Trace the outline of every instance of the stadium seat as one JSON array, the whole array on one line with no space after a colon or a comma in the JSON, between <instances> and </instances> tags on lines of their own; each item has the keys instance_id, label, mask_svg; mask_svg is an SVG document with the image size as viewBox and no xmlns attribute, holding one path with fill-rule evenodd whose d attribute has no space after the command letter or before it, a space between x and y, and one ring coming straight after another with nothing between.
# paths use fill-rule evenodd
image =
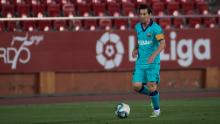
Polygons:
<instances>
[{"instance_id":1,"label":"stadium seat","mask_svg":"<svg viewBox=\"0 0 220 124\"><path fill-rule=\"evenodd\" d=\"M0 21L0 32L4 31L5 29L5 23L2 21Z\"/></svg>"},{"instance_id":2,"label":"stadium seat","mask_svg":"<svg viewBox=\"0 0 220 124\"><path fill-rule=\"evenodd\" d=\"M162 2L156 2L155 3L154 2L152 6L153 12L154 15L159 15L164 13L165 9L164 3Z\"/></svg>"},{"instance_id":3,"label":"stadium seat","mask_svg":"<svg viewBox=\"0 0 220 124\"><path fill-rule=\"evenodd\" d=\"M184 15L185 14L186 14L190 12L190 11L194 11L194 3L192 1L188 0L186 1L182 1L181 4L182 10Z\"/></svg>"},{"instance_id":4,"label":"stadium seat","mask_svg":"<svg viewBox=\"0 0 220 124\"><path fill-rule=\"evenodd\" d=\"M9 17L11 14L11 17L14 17L15 14L14 5L10 4L2 4L2 17Z\"/></svg>"},{"instance_id":5,"label":"stadium seat","mask_svg":"<svg viewBox=\"0 0 220 124\"><path fill-rule=\"evenodd\" d=\"M2 9L2 3L0 1L0 12Z\"/></svg>"},{"instance_id":6,"label":"stadium seat","mask_svg":"<svg viewBox=\"0 0 220 124\"><path fill-rule=\"evenodd\" d=\"M73 5L74 4L64 4L62 7L64 17L65 16L74 16L75 14L75 9Z\"/></svg>"},{"instance_id":7,"label":"stadium seat","mask_svg":"<svg viewBox=\"0 0 220 124\"><path fill-rule=\"evenodd\" d=\"M34 31L36 29L36 25L35 21L23 21L20 23L23 30L24 31Z\"/></svg>"},{"instance_id":8,"label":"stadium seat","mask_svg":"<svg viewBox=\"0 0 220 124\"><path fill-rule=\"evenodd\" d=\"M77 31L78 31L82 28L82 24L80 20L70 20L69 22L68 20L68 25L70 30Z\"/></svg>"},{"instance_id":9,"label":"stadium seat","mask_svg":"<svg viewBox=\"0 0 220 124\"><path fill-rule=\"evenodd\" d=\"M199 1L197 2L196 3L196 7L198 11L200 14L204 14L204 12L210 10L208 8L208 4L204 1Z\"/></svg>"},{"instance_id":10,"label":"stadium seat","mask_svg":"<svg viewBox=\"0 0 220 124\"><path fill-rule=\"evenodd\" d=\"M173 24L175 28L183 28L184 24L184 22L182 18L173 18Z\"/></svg>"},{"instance_id":11,"label":"stadium seat","mask_svg":"<svg viewBox=\"0 0 220 124\"><path fill-rule=\"evenodd\" d=\"M120 8L120 4L118 3L113 2L109 2L107 5L108 14L111 16L117 16L122 15L120 13L121 9Z\"/></svg>"},{"instance_id":12,"label":"stadium seat","mask_svg":"<svg viewBox=\"0 0 220 124\"><path fill-rule=\"evenodd\" d=\"M169 18L160 18L159 21L160 26L164 29L168 29L171 28L172 23L171 25L171 19Z\"/></svg>"},{"instance_id":13,"label":"stadium seat","mask_svg":"<svg viewBox=\"0 0 220 124\"><path fill-rule=\"evenodd\" d=\"M136 24L140 21L139 20L138 18L133 18L135 19L131 19L130 24L130 29L134 29Z\"/></svg>"},{"instance_id":14,"label":"stadium seat","mask_svg":"<svg viewBox=\"0 0 220 124\"><path fill-rule=\"evenodd\" d=\"M44 21L38 21L38 27L40 31L48 31L52 29L51 22L51 21L46 20Z\"/></svg>"},{"instance_id":15,"label":"stadium seat","mask_svg":"<svg viewBox=\"0 0 220 124\"><path fill-rule=\"evenodd\" d=\"M86 16L90 15L91 9L91 4L89 3L78 3L77 6L79 13L80 16Z\"/></svg>"},{"instance_id":16,"label":"stadium seat","mask_svg":"<svg viewBox=\"0 0 220 124\"><path fill-rule=\"evenodd\" d=\"M106 4L104 3L93 3L92 6L93 14L96 16L101 16L105 15L106 7L105 9Z\"/></svg>"},{"instance_id":17,"label":"stadium seat","mask_svg":"<svg viewBox=\"0 0 220 124\"><path fill-rule=\"evenodd\" d=\"M189 27L194 28L200 28L201 24L201 20L202 21L200 17L191 17L193 18L188 18L188 21Z\"/></svg>"},{"instance_id":18,"label":"stadium seat","mask_svg":"<svg viewBox=\"0 0 220 124\"><path fill-rule=\"evenodd\" d=\"M33 16L36 17L41 14L44 15L45 15L46 9L46 5L45 4L37 3L35 4L33 4L31 5L32 13Z\"/></svg>"},{"instance_id":19,"label":"stadium seat","mask_svg":"<svg viewBox=\"0 0 220 124\"><path fill-rule=\"evenodd\" d=\"M176 10L178 12L180 8L180 3L176 1L170 1L172 2L168 2L167 5L167 10L168 14L173 15L173 14Z\"/></svg>"},{"instance_id":20,"label":"stadium seat","mask_svg":"<svg viewBox=\"0 0 220 124\"><path fill-rule=\"evenodd\" d=\"M148 5L153 8L152 6L155 4L159 3L163 3L164 6L165 4L166 3L161 0L148 0L147 2L151 3Z\"/></svg>"},{"instance_id":21,"label":"stadium seat","mask_svg":"<svg viewBox=\"0 0 220 124\"><path fill-rule=\"evenodd\" d=\"M112 28L112 21L109 19L100 19L99 21L99 25L100 29L109 30Z\"/></svg>"},{"instance_id":22,"label":"stadium seat","mask_svg":"<svg viewBox=\"0 0 220 124\"><path fill-rule=\"evenodd\" d=\"M217 17L216 18L217 22L220 27L220 9L219 9L216 14L217 15L219 16Z\"/></svg>"},{"instance_id":23,"label":"stadium seat","mask_svg":"<svg viewBox=\"0 0 220 124\"><path fill-rule=\"evenodd\" d=\"M209 18L211 17L205 18L204 16L203 21L203 23L205 27L210 28L214 28L216 26L216 22L215 18Z\"/></svg>"},{"instance_id":24,"label":"stadium seat","mask_svg":"<svg viewBox=\"0 0 220 124\"><path fill-rule=\"evenodd\" d=\"M6 23L6 27L7 31L12 32L16 31L17 29L16 21L7 21Z\"/></svg>"},{"instance_id":25,"label":"stadium seat","mask_svg":"<svg viewBox=\"0 0 220 124\"><path fill-rule=\"evenodd\" d=\"M123 13L125 16L134 15L135 11L134 13L135 8L134 4L130 2L123 2L122 5L122 9Z\"/></svg>"},{"instance_id":26,"label":"stadium seat","mask_svg":"<svg viewBox=\"0 0 220 124\"><path fill-rule=\"evenodd\" d=\"M65 20L54 20L53 22L53 26L54 30L59 31L66 31L67 29L67 24Z\"/></svg>"},{"instance_id":27,"label":"stadium seat","mask_svg":"<svg viewBox=\"0 0 220 124\"><path fill-rule=\"evenodd\" d=\"M183 28L184 23L183 18L174 18L173 21L174 27L177 28Z\"/></svg>"},{"instance_id":28,"label":"stadium seat","mask_svg":"<svg viewBox=\"0 0 220 124\"><path fill-rule=\"evenodd\" d=\"M30 16L29 12L30 14L30 5L29 4L21 3L19 4L17 4L16 7L17 16L22 17L26 17Z\"/></svg>"},{"instance_id":29,"label":"stadium seat","mask_svg":"<svg viewBox=\"0 0 220 124\"><path fill-rule=\"evenodd\" d=\"M97 20L93 20L95 19L91 20L93 19L89 20L84 20L84 27L85 29L93 31L94 30L97 28Z\"/></svg>"},{"instance_id":30,"label":"stadium seat","mask_svg":"<svg viewBox=\"0 0 220 124\"><path fill-rule=\"evenodd\" d=\"M127 29L128 25L128 20L126 19L114 19L113 22L114 20L114 25L116 28L117 29L123 30Z\"/></svg>"},{"instance_id":31,"label":"stadium seat","mask_svg":"<svg viewBox=\"0 0 220 124\"><path fill-rule=\"evenodd\" d=\"M60 6L60 4L56 4L50 3L52 4L48 4L47 9L49 18L50 17L55 17L60 16L61 11Z\"/></svg>"}]
</instances>

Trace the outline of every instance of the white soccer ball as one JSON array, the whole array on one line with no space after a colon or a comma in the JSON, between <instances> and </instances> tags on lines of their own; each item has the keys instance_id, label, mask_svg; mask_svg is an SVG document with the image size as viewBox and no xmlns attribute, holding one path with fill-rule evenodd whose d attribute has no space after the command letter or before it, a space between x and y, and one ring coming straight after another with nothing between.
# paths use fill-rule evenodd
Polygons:
<instances>
[{"instance_id":1,"label":"white soccer ball","mask_svg":"<svg viewBox=\"0 0 220 124\"><path fill-rule=\"evenodd\" d=\"M128 117L130 113L130 109L129 105L124 103L121 103L117 105L116 108L115 115L120 118L127 118Z\"/></svg>"}]
</instances>

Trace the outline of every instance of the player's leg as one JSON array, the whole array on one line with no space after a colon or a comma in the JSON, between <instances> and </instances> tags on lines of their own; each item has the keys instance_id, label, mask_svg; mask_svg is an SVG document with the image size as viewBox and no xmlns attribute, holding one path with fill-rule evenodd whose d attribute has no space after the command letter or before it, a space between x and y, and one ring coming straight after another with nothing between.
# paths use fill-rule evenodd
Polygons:
<instances>
[{"instance_id":1,"label":"player's leg","mask_svg":"<svg viewBox=\"0 0 220 124\"><path fill-rule=\"evenodd\" d=\"M159 98L159 93L157 89L157 84L154 82L149 82L148 81L147 86L150 92L150 95L154 110L156 110L160 109L160 108L159 101L160 103Z\"/></svg>"},{"instance_id":2,"label":"player's leg","mask_svg":"<svg viewBox=\"0 0 220 124\"><path fill-rule=\"evenodd\" d=\"M154 111L152 117L158 117L160 113L160 98L158 90L158 83L160 82L160 78L159 67L155 67L155 68L150 69L146 71L147 75L147 81L148 79L147 86L148 88L150 93L151 101L152 102Z\"/></svg>"},{"instance_id":3,"label":"player's leg","mask_svg":"<svg viewBox=\"0 0 220 124\"><path fill-rule=\"evenodd\" d=\"M132 84L134 91L138 92L138 93L146 95L150 95L150 93L147 87L146 86L145 84L144 86L142 82L133 82Z\"/></svg>"},{"instance_id":4,"label":"player's leg","mask_svg":"<svg viewBox=\"0 0 220 124\"><path fill-rule=\"evenodd\" d=\"M147 82L146 81L145 73L142 69L138 68L135 68L134 73L133 71L132 83L133 89L137 92L145 95L149 95L150 93L148 89L143 83Z\"/></svg>"}]
</instances>

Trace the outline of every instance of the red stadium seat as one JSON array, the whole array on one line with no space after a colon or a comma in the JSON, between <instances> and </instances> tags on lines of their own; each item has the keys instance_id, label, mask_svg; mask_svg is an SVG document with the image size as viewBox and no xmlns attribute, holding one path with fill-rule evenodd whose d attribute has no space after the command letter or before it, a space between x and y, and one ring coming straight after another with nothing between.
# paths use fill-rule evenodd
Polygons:
<instances>
[{"instance_id":1,"label":"red stadium seat","mask_svg":"<svg viewBox=\"0 0 220 124\"><path fill-rule=\"evenodd\" d=\"M139 22L139 19L135 18L137 19L131 19L130 24L130 29L134 29L136 24Z\"/></svg>"},{"instance_id":2,"label":"red stadium seat","mask_svg":"<svg viewBox=\"0 0 220 124\"><path fill-rule=\"evenodd\" d=\"M84 28L88 30L95 30L97 26L97 20L84 20Z\"/></svg>"},{"instance_id":3,"label":"red stadium seat","mask_svg":"<svg viewBox=\"0 0 220 124\"><path fill-rule=\"evenodd\" d=\"M64 4L63 7L62 6L64 16L72 16L70 15L74 16L75 14L75 9L73 5L74 4Z\"/></svg>"},{"instance_id":4,"label":"red stadium seat","mask_svg":"<svg viewBox=\"0 0 220 124\"><path fill-rule=\"evenodd\" d=\"M112 28L112 21L109 19L100 19L99 21L99 25L100 29L109 30Z\"/></svg>"},{"instance_id":5,"label":"red stadium seat","mask_svg":"<svg viewBox=\"0 0 220 124\"><path fill-rule=\"evenodd\" d=\"M181 6L183 11L183 14L186 14L191 11L194 11L194 3L192 1L188 0L184 2L181 2Z\"/></svg>"},{"instance_id":6,"label":"red stadium seat","mask_svg":"<svg viewBox=\"0 0 220 124\"><path fill-rule=\"evenodd\" d=\"M218 25L220 25L220 17L217 18Z\"/></svg>"},{"instance_id":7,"label":"red stadium seat","mask_svg":"<svg viewBox=\"0 0 220 124\"><path fill-rule=\"evenodd\" d=\"M167 3L167 8L168 14L173 15L173 14L176 10L178 12L180 8L180 3L176 1L172 1Z\"/></svg>"},{"instance_id":8,"label":"red stadium seat","mask_svg":"<svg viewBox=\"0 0 220 124\"><path fill-rule=\"evenodd\" d=\"M67 30L67 24L65 20L54 20L53 22L53 26L56 31L63 31Z\"/></svg>"},{"instance_id":9,"label":"red stadium seat","mask_svg":"<svg viewBox=\"0 0 220 124\"><path fill-rule=\"evenodd\" d=\"M75 31L77 31L81 29L82 28L82 24L80 20L72 20L68 21L69 30L70 29L71 29Z\"/></svg>"},{"instance_id":10,"label":"red stadium seat","mask_svg":"<svg viewBox=\"0 0 220 124\"><path fill-rule=\"evenodd\" d=\"M107 9L110 16L119 16L120 14L121 9L120 8L120 4L115 2L111 2L107 4Z\"/></svg>"},{"instance_id":11,"label":"red stadium seat","mask_svg":"<svg viewBox=\"0 0 220 124\"><path fill-rule=\"evenodd\" d=\"M171 23L171 19L169 18L160 18L159 21L160 26L164 29L169 29L170 28L172 24Z\"/></svg>"},{"instance_id":12,"label":"red stadium seat","mask_svg":"<svg viewBox=\"0 0 220 124\"><path fill-rule=\"evenodd\" d=\"M131 1L135 4L135 8L138 9L141 4L146 4L150 6L151 6L152 2L151 0L133 0Z\"/></svg>"},{"instance_id":13,"label":"red stadium seat","mask_svg":"<svg viewBox=\"0 0 220 124\"><path fill-rule=\"evenodd\" d=\"M160 1L164 2L161 0L146 0L146 2L151 2L151 4L157 3L158 2L162 2Z\"/></svg>"},{"instance_id":14,"label":"red stadium seat","mask_svg":"<svg viewBox=\"0 0 220 124\"><path fill-rule=\"evenodd\" d=\"M219 9L216 14L219 16L217 17L216 18L217 22L220 27L220 9Z\"/></svg>"},{"instance_id":15,"label":"red stadium seat","mask_svg":"<svg viewBox=\"0 0 220 124\"><path fill-rule=\"evenodd\" d=\"M197 8L199 13L202 14L206 11L210 10L208 8L208 4L204 1L198 1L200 2L196 2L196 8Z\"/></svg>"},{"instance_id":16,"label":"red stadium seat","mask_svg":"<svg viewBox=\"0 0 220 124\"><path fill-rule=\"evenodd\" d=\"M45 15L46 9L46 5L45 4L37 3L38 4L33 4L31 5L32 11L33 16L35 17L39 16L37 15L40 14Z\"/></svg>"},{"instance_id":17,"label":"red stadium seat","mask_svg":"<svg viewBox=\"0 0 220 124\"><path fill-rule=\"evenodd\" d=\"M123 13L125 16L129 16L130 14L134 14L135 7L133 3L129 2L125 2L123 3L122 4L122 9Z\"/></svg>"},{"instance_id":18,"label":"red stadium seat","mask_svg":"<svg viewBox=\"0 0 220 124\"><path fill-rule=\"evenodd\" d=\"M17 29L16 21L10 21L6 22L6 25L7 31L12 32L16 31Z\"/></svg>"},{"instance_id":19,"label":"red stadium seat","mask_svg":"<svg viewBox=\"0 0 220 124\"><path fill-rule=\"evenodd\" d=\"M123 30L127 29L128 25L128 20L126 19L115 19L114 22L114 24L117 30L118 29Z\"/></svg>"},{"instance_id":20,"label":"red stadium seat","mask_svg":"<svg viewBox=\"0 0 220 124\"><path fill-rule=\"evenodd\" d=\"M21 24L22 29L23 27L23 31L34 31L36 29L36 25L35 21L22 21Z\"/></svg>"},{"instance_id":21,"label":"red stadium seat","mask_svg":"<svg viewBox=\"0 0 220 124\"><path fill-rule=\"evenodd\" d=\"M210 28L214 28L216 26L216 22L215 18L213 18L207 17L209 18L204 18L203 21L205 27Z\"/></svg>"},{"instance_id":22,"label":"red stadium seat","mask_svg":"<svg viewBox=\"0 0 220 124\"><path fill-rule=\"evenodd\" d=\"M46 6L48 4L47 1L48 0L40 0L40 3Z\"/></svg>"},{"instance_id":23,"label":"red stadium seat","mask_svg":"<svg viewBox=\"0 0 220 124\"><path fill-rule=\"evenodd\" d=\"M10 4L2 4L2 17L6 17L10 14L12 17L15 15L14 5Z\"/></svg>"},{"instance_id":24,"label":"red stadium seat","mask_svg":"<svg viewBox=\"0 0 220 124\"><path fill-rule=\"evenodd\" d=\"M155 2L155 4L154 2L152 6L153 12L154 15L158 15L164 13L165 9L165 6L163 2Z\"/></svg>"},{"instance_id":25,"label":"red stadium seat","mask_svg":"<svg viewBox=\"0 0 220 124\"><path fill-rule=\"evenodd\" d=\"M4 31L5 29L5 23L2 21L0 21L0 32Z\"/></svg>"},{"instance_id":26,"label":"red stadium seat","mask_svg":"<svg viewBox=\"0 0 220 124\"><path fill-rule=\"evenodd\" d=\"M2 3L0 1L0 12L2 9Z\"/></svg>"},{"instance_id":27,"label":"red stadium seat","mask_svg":"<svg viewBox=\"0 0 220 124\"><path fill-rule=\"evenodd\" d=\"M52 22L47 20L45 21L38 21L38 27L40 31L48 31L52 29L51 23Z\"/></svg>"},{"instance_id":28,"label":"red stadium seat","mask_svg":"<svg viewBox=\"0 0 220 124\"><path fill-rule=\"evenodd\" d=\"M80 16L86 16L90 15L89 12L90 14L91 8L91 4L87 3L78 3L77 6L79 13Z\"/></svg>"},{"instance_id":29,"label":"red stadium seat","mask_svg":"<svg viewBox=\"0 0 220 124\"><path fill-rule=\"evenodd\" d=\"M49 17L53 17L60 16L61 11L60 6L60 4L48 4L47 8L48 14Z\"/></svg>"},{"instance_id":30,"label":"red stadium seat","mask_svg":"<svg viewBox=\"0 0 220 124\"><path fill-rule=\"evenodd\" d=\"M101 16L105 15L106 7L105 9L106 4L104 3L93 3L92 6L93 14L96 16Z\"/></svg>"},{"instance_id":31,"label":"red stadium seat","mask_svg":"<svg viewBox=\"0 0 220 124\"><path fill-rule=\"evenodd\" d=\"M16 5L17 15L20 17L24 16L27 17L29 16L30 10L30 5L29 4L21 3Z\"/></svg>"},{"instance_id":32,"label":"red stadium seat","mask_svg":"<svg viewBox=\"0 0 220 124\"><path fill-rule=\"evenodd\" d=\"M188 21L189 27L195 28L199 28L201 24L202 20L200 17L191 17L193 18L188 18Z\"/></svg>"},{"instance_id":33,"label":"red stadium seat","mask_svg":"<svg viewBox=\"0 0 220 124\"><path fill-rule=\"evenodd\" d=\"M173 21L174 27L177 28L183 28L183 26L184 22L182 18L174 18Z\"/></svg>"},{"instance_id":34,"label":"red stadium seat","mask_svg":"<svg viewBox=\"0 0 220 124\"><path fill-rule=\"evenodd\" d=\"M32 2L32 0L24 0L26 4L30 5Z\"/></svg>"}]
</instances>

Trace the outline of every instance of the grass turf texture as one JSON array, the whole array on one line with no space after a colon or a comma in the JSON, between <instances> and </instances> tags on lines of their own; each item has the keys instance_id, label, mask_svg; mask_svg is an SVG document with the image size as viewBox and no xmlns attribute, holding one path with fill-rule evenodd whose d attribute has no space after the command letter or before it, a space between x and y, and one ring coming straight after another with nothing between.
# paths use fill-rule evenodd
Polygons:
<instances>
[{"instance_id":1,"label":"grass turf texture","mask_svg":"<svg viewBox=\"0 0 220 124\"><path fill-rule=\"evenodd\" d=\"M144 101L122 101L130 105L131 109L131 112L128 118L122 119L117 118L114 114L115 106L120 102L87 102L79 103L57 104L31 105L4 106L0 106L0 124L162 124L199 124L220 124L220 98L210 98L206 99L180 100L162 100L161 103L162 115L158 118L151 118L147 117L151 114L151 109L148 102Z\"/></svg>"}]
</instances>

